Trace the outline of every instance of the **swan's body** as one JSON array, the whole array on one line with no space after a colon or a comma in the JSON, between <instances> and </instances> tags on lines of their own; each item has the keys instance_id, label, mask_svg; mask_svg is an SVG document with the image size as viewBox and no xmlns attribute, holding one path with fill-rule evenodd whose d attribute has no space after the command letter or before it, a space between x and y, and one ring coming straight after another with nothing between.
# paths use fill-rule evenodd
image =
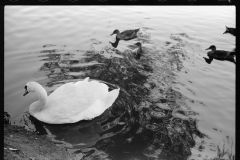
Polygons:
<instances>
[{"instance_id":1,"label":"swan's body","mask_svg":"<svg viewBox=\"0 0 240 160\"><path fill-rule=\"evenodd\" d=\"M39 100L31 104L29 108L29 113L37 119L46 123L54 124L73 123L77 122L81 120L89 120L100 115L108 108L112 105L118 96L120 89L116 89L108 92L108 85L95 81L88 81L89 78L87 78L83 81L79 81L75 83L71 82L63 85L56 89L53 93L48 96L45 90L41 85L36 82L28 82L25 87L26 91L25 96L29 92L34 91L38 94Z\"/></svg>"},{"instance_id":2,"label":"swan's body","mask_svg":"<svg viewBox=\"0 0 240 160\"><path fill-rule=\"evenodd\" d=\"M120 33L120 31L116 29L117 30L114 30L112 34L110 36L114 34L118 34L117 35L116 37L121 40L129 40L135 38L136 38L137 32L138 32L140 28L139 29L127 30L124 31Z\"/></svg>"}]
</instances>

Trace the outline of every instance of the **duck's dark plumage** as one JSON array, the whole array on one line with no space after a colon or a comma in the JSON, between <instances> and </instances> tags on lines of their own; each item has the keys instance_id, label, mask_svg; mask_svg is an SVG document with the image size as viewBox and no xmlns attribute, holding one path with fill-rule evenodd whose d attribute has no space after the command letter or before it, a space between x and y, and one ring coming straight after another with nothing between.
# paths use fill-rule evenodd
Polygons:
<instances>
[{"instance_id":1,"label":"duck's dark plumage","mask_svg":"<svg viewBox=\"0 0 240 160\"><path fill-rule=\"evenodd\" d=\"M208 54L207 52L208 56L215 58L222 59L226 59L229 55L233 55L231 56L235 55L235 52L231 52L222 50L216 50L216 47L213 45L210 46L210 47L205 50L207 50L211 49L213 51L209 51Z\"/></svg>"},{"instance_id":2,"label":"duck's dark plumage","mask_svg":"<svg viewBox=\"0 0 240 160\"><path fill-rule=\"evenodd\" d=\"M113 31L113 32L110 36L114 34L118 34L117 35L116 37L121 40L129 40L135 38L136 38L137 32L138 32L140 28L139 29L127 30L124 31L120 33L121 32L117 29Z\"/></svg>"},{"instance_id":3,"label":"duck's dark plumage","mask_svg":"<svg viewBox=\"0 0 240 160\"><path fill-rule=\"evenodd\" d=\"M140 42L138 42L134 44L137 46L137 47L134 52L135 56L136 59L140 59L140 58L142 54L142 46Z\"/></svg>"},{"instance_id":4,"label":"duck's dark plumage","mask_svg":"<svg viewBox=\"0 0 240 160\"><path fill-rule=\"evenodd\" d=\"M226 30L223 34L229 33L235 36L236 36L236 29L235 28L231 28L226 26Z\"/></svg>"},{"instance_id":5,"label":"duck's dark plumage","mask_svg":"<svg viewBox=\"0 0 240 160\"><path fill-rule=\"evenodd\" d=\"M236 52L235 51L231 52L222 50L216 50L216 46L212 45L210 47L205 50L207 50L211 49L213 51L210 51L207 53L208 55L211 59L214 58L218 60L226 60L233 61L235 63L234 57L236 56Z\"/></svg>"}]
</instances>

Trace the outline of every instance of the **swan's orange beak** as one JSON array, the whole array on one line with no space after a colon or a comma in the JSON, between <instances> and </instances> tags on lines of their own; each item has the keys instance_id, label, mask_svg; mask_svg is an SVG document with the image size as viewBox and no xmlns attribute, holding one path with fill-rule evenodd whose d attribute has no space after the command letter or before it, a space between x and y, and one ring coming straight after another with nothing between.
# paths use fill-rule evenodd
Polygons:
<instances>
[{"instance_id":1,"label":"swan's orange beak","mask_svg":"<svg viewBox=\"0 0 240 160\"><path fill-rule=\"evenodd\" d=\"M24 96L29 93L26 89L25 92L23 95Z\"/></svg>"}]
</instances>

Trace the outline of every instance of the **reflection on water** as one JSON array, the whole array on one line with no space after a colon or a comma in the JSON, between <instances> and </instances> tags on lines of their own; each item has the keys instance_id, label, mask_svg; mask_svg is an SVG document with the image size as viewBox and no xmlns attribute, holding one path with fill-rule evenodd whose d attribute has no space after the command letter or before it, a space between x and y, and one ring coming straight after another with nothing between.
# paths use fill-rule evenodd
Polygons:
<instances>
[{"instance_id":1,"label":"reflection on water","mask_svg":"<svg viewBox=\"0 0 240 160\"><path fill-rule=\"evenodd\" d=\"M135 56L133 50L136 46L129 45L129 49L127 49L123 52L106 47L101 51L81 51L79 50L66 52L58 49L55 45L45 45L40 56L44 62L35 76L47 77L47 79L39 81L46 89L49 94L59 86L70 81L75 81L89 77L107 84L112 89L117 86L121 88L119 96L116 102L106 111L100 116L90 121L82 121L72 124L52 125L43 123L26 113L22 123L26 125L30 130L37 130L39 134L48 134L56 144L60 143L74 151L74 154L81 154L84 159L112 159L116 160L127 159L187 159L192 155L191 151L193 148L201 152L205 149L204 139L209 137L198 129L198 118L199 114L191 109L187 102L205 104L188 98L172 87L172 84L177 83L176 78L177 74L181 72L185 74L188 72L183 65L183 61L189 60L190 56L186 54L185 47L197 49L199 46L195 43L191 43L186 40L195 40L184 33L176 34L170 36L171 41L166 41L162 50L152 49L143 46L152 42L146 36L142 42L142 37L136 39L143 44L142 52L143 56L138 60ZM227 155L230 159L234 156L230 152L213 145L212 148L217 149L220 158ZM194 141L199 138L203 140L201 143ZM47 49L50 47L56 47L55 49ZM111 56L104 56L110 52Z\"/></svg>"},{"instance_id":2,"label":"reflection on water","mask_svg":"<svg viewBox=\"0 0 240 160\"><path fill-rule=\"evenodd\" d=\"M206 63L211 64L211 61L212 63L213 59L215 59L215 58L208 56L208 58L204 57L203 58L205 59ZM236 64L236 63L233 57L229 57L231 58L226 58L225 61L228 61L233 63ZM219 61L223 61L225 60L221 60ZM218 58L217 60L219 60Z\"/></svg>"},{"instance_id":3,"label":"reflection on water","mask_svg":"<svg viewBox=\"0 0 240 160\"><path fill-rule=\"evenodd\" d=\"M117 48L117 47L119 43L120 39L118 39L117 36L115 42L110 42L109 40L109 43L113 46L111 47Z\"/></svg>"}]
</instances>

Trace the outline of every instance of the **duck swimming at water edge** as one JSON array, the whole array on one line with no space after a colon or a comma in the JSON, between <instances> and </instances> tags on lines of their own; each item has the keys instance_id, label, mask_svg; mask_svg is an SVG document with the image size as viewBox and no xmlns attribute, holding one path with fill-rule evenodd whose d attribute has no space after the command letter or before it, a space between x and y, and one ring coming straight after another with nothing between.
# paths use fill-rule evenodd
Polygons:
<instances>
[{"instance_id":1,"label":"duck swimming at water edge","mask_svg":"<svg viewBox=\"0 0 240 160\"><path fill-rule=\"evenodd\" d=\"M36 92L40 100L32 103L29 107L29 113L40 121L51 124L55 124L74 123L83 120L90 120L102 114L107 108L111 107L117 98L119 94L120 89L115 89L109 92L106 84L95 81L89 81L88 77L82 81L66 83L58 88L52 93L48 97L46 90L39 83L35 82L28 82L25 87L25 91L24 96L30 92Z\"/></svg>"},{"instance_id":2,"label":"duck swimming at water edge","mask_svg":"<svg viewBox=\"0 0 240 160\"><path fill-rule=\"evenodd\" d=\"M231 28L226 26L226 30L223 34L229 33L235 36L236 36L236 29L235 28Z\"/></svg>"},{"instance_id":3,"label":"duck swimming at water edge","mask_svg":"<svg viewBox=\"0 0 240 160\"><path fill-rule=\"evenodd\" d=\"M205 50L207 50L211 49L212 50L207 53L209 57L214 58L218 60L228 60L233 62L236 63L234 59L235 55L236 57L236 53L235 51L231 52L222 50L216 50L216 46L212 45L210 47Z\"/></svg>"},{"instance_id":4,"label":"duck swimming at water edge","mask_svg":"<svg viewBox=\"0 0 240 160\"><path fill-rule=\"evenodd\" d=\"M142 54L142 46L140 42L138 42L134 44L138 47L134 50L135 57L136 59L140 59L140 58Z\"/></svg>"},{"instance_id":5,"label":"duck swimming at water edge","mask_svg":"<svg viewBox=\"0 0 240 160\"><path fill-rule=\"evenodd\" d=\"M113 32L110 36L114 34L118 34L117 35L116 37L121 40L129 40L135 38L136 38L137 32L138 32L140 28L139 29L127 30L124 31L120 33L121 32L117 29L113 31Z\"/></svg>"}]
</instances>

